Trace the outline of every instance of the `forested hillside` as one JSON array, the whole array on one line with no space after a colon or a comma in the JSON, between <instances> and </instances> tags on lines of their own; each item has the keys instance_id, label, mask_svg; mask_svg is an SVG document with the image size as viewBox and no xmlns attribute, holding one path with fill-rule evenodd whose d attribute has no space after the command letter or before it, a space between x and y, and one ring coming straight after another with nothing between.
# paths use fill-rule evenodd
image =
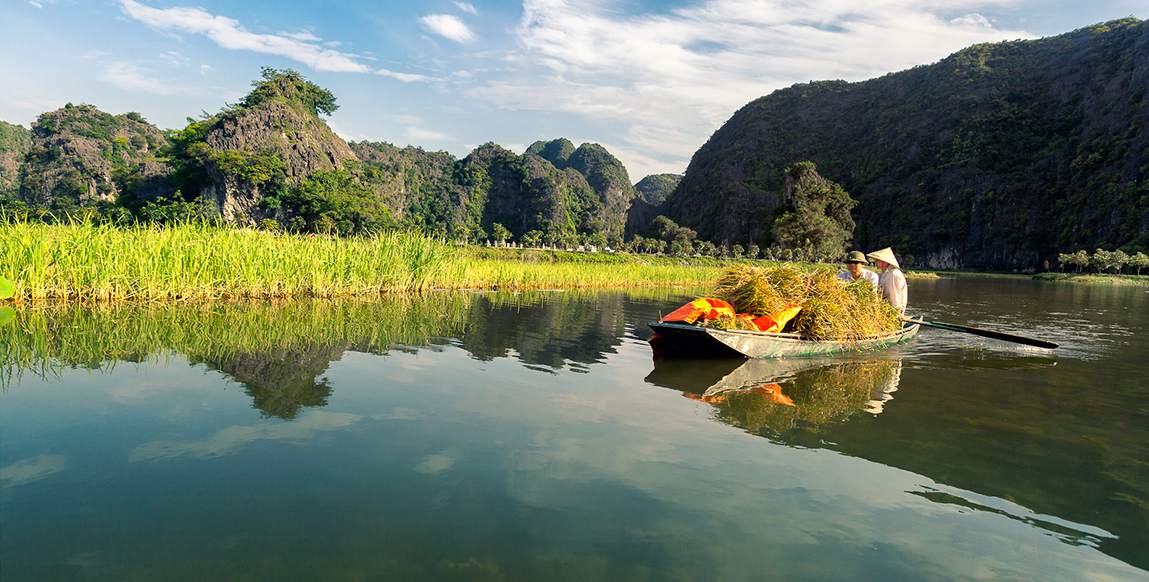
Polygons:
<instances>
[{"instance_id":1,"label":"forested hillside","mask_svg":"<svg viewBox=\"0 0 1149 582\"><path fill-rule=\"evenodd\" d=\"M795 85L755 100L741 109L694 155L683 180L662 208L665 214L711 240L771 245L777 241L771 227L783 206L783 169L797 161L812 160L824 176L841 184L857 201L855 245L869 249L891 244L914 264L934 267L1039 268L1062 250L1084 248L1147 247L1149 236L1149 23L1131 19L1101 24L1051 38L972 46L933 64L858 83L831 81Z\"/></svg>"}]
</instances>

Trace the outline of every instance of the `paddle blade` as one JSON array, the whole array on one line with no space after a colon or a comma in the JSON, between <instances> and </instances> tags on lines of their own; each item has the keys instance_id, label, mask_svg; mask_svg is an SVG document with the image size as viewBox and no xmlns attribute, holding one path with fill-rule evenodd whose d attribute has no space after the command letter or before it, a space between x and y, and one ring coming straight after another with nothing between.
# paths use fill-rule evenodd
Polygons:
<instances>
[{"instance_id":1,"label":"paddle blade","mask_svg":"<svg viewBox=\"0 0 1149 582\"><path fill-rule=\"evenodd\" d=\"M15 292L15 286L13 282L6 278L0 276L0 300L12 298Z\"/></svg>"}]
</instances>

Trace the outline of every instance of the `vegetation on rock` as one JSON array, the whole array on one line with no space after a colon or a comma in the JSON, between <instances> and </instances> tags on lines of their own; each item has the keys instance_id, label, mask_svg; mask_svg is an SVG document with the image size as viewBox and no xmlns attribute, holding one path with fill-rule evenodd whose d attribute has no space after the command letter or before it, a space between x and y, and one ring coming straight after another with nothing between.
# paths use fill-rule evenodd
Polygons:
<instances>
[{"instance_id":1,"label":"vegetation on rock","mask_svg":"<svg viewBox=\"0 0 1149 582\"><path fill-rule=\"evenodd\" d=\"M781 208L782 212L773 222L772 235L775 245L786 248L807 249L814 254L827 257L844 256L847 246L852 241L855 224L850 211L857 204L841 186L822 177L817 173L816 166L810 162L801 162L786 169L784 192L785 205Z\"/></svg>"},{"instance_id":2,"label":"vegetation on rock","mask_svg":"<svg viewBox=\"0 0 1149 582\"><path fill-rule=\"evenodd\" d=\"M116 203L122 196L129 199L145 197L165 189L168 169L159 154L167 144L164 134L137 114L111 115L90 105L69 103L60 109L42 114L31 127L31 143L20 169L20 197L28 204L58 210L68 210Z\"/></svg>"},{"instance_id":3,"label":"vegetation on rock","mask_svg":"<svg viewBox=\"0 0 1149 582\"><path fill-rule=\"evenodd\" d=\"M0 121L0 199L7 198L14 198L19 192L19 168L31 146L31 132L22 126Z\"/></svg>"},{"instance_id":4,"label":"vegetation on rock","mask_svg":"<svg viewBox=\"0 0 1149 582\"><path fill-rule=\"evenodd\" d=\"M937 268L1038 268L1061 249L1100 245L1128 251L1149 248L1149 169L1143 154L1149 147L1149 23L1130 18L1043 39L975 45L936 63L858 83L827 81L796 85L750 102L721 127L694 156L682 182L661 211L669 217L698 231L703 239L761 244L770 239L771 216L786 203L781 195L783 168L807 159L857 198L855 244L864 248L893 246L912 263Z\"/></svg>"}]
</instances>

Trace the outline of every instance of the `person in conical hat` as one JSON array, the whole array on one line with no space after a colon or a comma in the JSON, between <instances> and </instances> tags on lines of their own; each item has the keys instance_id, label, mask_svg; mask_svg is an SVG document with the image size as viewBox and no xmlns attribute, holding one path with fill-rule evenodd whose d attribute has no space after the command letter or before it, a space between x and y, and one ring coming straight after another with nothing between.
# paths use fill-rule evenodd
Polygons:
<instances>
[{"instance_id":1,"label":"person in conical hat","mask_svg":"<svg viewBox=\"0 0 1149 582\"><path fill-rule=\"evenodd\" d=\"M839 273L838 278L846 283L850 283L859 280L867 281L877 288L879 283L879 278L877 274L863 267L869 262L861 251L851 251L846 257L844 264L846 270Z\"/></svg>"},{"instance_id":2,"label":"person in conical hat","mask_svg":"<svg viewBox=\"0 0 1149 582\"><path fill-rule=\"evenodd\" d=\"M908 292L906 279L891 248L887 247L867 254L866 258L871 259L881 271L878 284L884 298L896 309L904 314L908 301Z\"/></svg>"}]
</instances>

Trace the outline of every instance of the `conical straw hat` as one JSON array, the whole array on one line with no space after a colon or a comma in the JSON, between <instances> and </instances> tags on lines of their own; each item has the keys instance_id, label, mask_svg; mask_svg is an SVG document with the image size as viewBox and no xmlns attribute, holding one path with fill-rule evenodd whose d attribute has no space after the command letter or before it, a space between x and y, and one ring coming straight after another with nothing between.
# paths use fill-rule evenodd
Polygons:
<instances>
[{"instance_id":1,"label":"conical straw hat","mask_svg":"<svg viewBox=\"0 0 1149 582\"><path fill-rule=\"evenodd\" d=\"M891 248L887 247L867 254L866 257L875 261L883 261L895 267L900 268L900 266Z\"/></svg>"}]
</instances>

